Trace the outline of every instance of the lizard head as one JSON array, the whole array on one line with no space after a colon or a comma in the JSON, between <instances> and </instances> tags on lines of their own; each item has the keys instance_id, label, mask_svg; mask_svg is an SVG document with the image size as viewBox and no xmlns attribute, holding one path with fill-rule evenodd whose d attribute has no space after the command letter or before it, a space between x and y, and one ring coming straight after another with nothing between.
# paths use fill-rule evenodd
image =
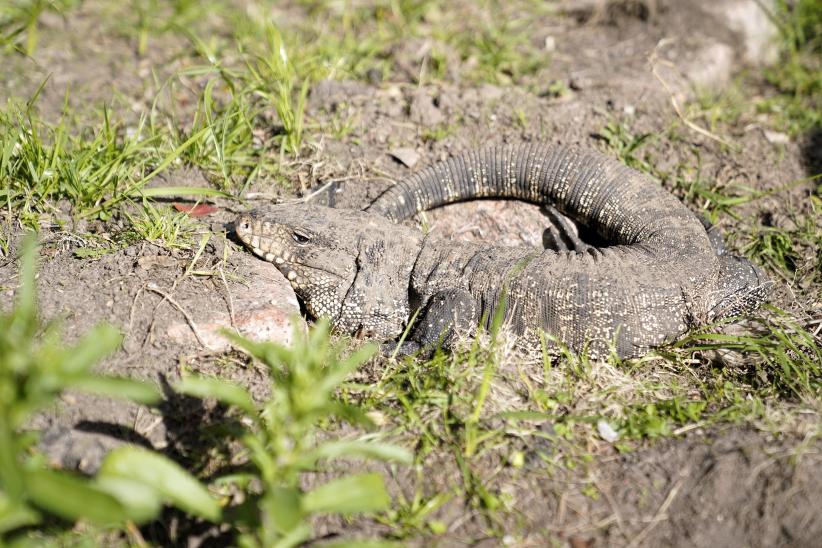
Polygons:
<instances>
[{"instance_id":1,"label":"lizard head","mask_svg":"<svg viewBox=\"0 0 822 548\"><path fill-rule=\"evenodd\" d=\"M255 255L274 264L287 279L313 318L328 317L336 327L352 332L364 329L381 333L387 329L379 325L386 310L401 310L403 300L407 303L408 279L422 237L416 230L392 224L389 220L362 211L339 209L303 204L277 206L241 215L235 223L236 235Z\"/></svg>"},{"instance_id":2,"label":"lizard head","mask_svg":"<svg viewBox=\"0 0 822 548\"><path fill-rule=\"evenodd\" d=\"M766 301L773 284L763 270L745 258L726 253L717 255L719 262L719 274L715 292L712 294L713 302L709 312L709 321L715 321L734 316L742 315L753 310Z\"/></svg>"}]
</instances>

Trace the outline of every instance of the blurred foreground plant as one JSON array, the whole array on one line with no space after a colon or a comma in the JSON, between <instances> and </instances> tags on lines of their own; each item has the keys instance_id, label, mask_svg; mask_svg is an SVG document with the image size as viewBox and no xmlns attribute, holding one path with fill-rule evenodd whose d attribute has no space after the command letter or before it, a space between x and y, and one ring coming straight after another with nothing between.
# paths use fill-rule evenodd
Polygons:
<instances>
[{"instance_id":1,"label":"blurred foreground plant","mask_svg":"<svg viewBox=\"0 0 822 548\"><path fill-rule=\"evenodd\" d=\"M243 546L285 547L298 545L312 537L311 516L319 514L349 514L384 510L391 503L381 476L374 473L351 474L304 491L300 487L300 479L304 472L317 469L319 460L351 457L410 463L413 455L400 447L363 440L339 441L322 441L317 423L336 417L357 424L371 424L360 408L336 400L333 393L349 374L373 355L376 348L372 345L362 347L347 358L341 358L342 348L331 343L328 322L320 321L306 334L296 329L293 346L288 348L271 343L257 343L230 333L226 333L236 345L267 366L271 380L272 395L258 407L244 387L221 380L194 376L183 379L177 389L186 394L201 397L211 397L238 410L243 415L237 426L236 436L245 448L248 460L244 472L221 478L220 483L236 485L250 493L246 500L226 511L227 519L242 531L239 542Z\"/></svg>"},{"instance_id":2,"label":"blurred foreground plant","mask_svg":"<svg viewBox=\"0 0 822 548\"><path fill-rule=\"evenodd\" d=\"M141 523L153 519L159 514L163 502L171 503L195 515L213 520L219 519L221 509L204 487L175 463L162 456L143 449L124 447L108 454L94 479L51 468L33 449L37 439L34 432L25 432L25 426L34 414L54 405L64 389L77 389L128 399L145 404L157 403L161 396L153 386L139 381L95 374L91 369L99 360L116 349L121 341L121 334L111 326L100 324L73 346L66 346L60 337L60 326L53 322L43 326L37 318L35 299L35 236L26 237L23 249L20 274L21 284L16 305L10 313L0 316L0 545L4 545L21 528L41 523L47 513L72 522L80 520L103 526L120 526L130 521Z\"/></svg>"}]
</instances>

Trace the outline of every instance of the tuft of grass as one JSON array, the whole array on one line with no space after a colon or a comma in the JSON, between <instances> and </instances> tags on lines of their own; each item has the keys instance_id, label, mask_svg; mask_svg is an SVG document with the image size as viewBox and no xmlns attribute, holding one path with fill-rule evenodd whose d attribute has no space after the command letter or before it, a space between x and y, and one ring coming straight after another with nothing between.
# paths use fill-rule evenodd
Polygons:
<instances>
[{"instance_id":1,"label":"tuft of grass","mask_svg":"<svg viewBox=\"0 0 822 548\"><path fill-rule=\"evenodd\" d=\"M666 171L658 168L647 155L639 156L640 149L652 141L653 136L649 134L635 135L623 122L611 121L596 136L604 141L609 150L622 162L659 180L664 185L679 193L681 198L698 206L709 221L714 224L722 214L737 218L734 207L756 200L767 194L752 188L737 184L727 184L718 180L705 178L702 174L702 164L699 149L695 147L690 148L694 159L694 163L682 162L676 165L672 171Z\"/></svg>"},{"instance_id":2,"label":"tuft of grass","mask_svg":"<svg viewBox=\"0 0 822 548\"><path fill-rule=\"evenodd\" d=\"M136 22L132 25L123 25L127 33L133 35L137 41L136 50L139 56L144 57L148 50L150 37L169 32L183 32L199 18L204 11L212 12L223 7L220 3L189 0L129 0L129 14L136 15Z\"/></svg>"},{"instance_id":3,"label":"tuft of grass","mask_svg":"<svg viewBox=\"0 0 822 548\"><path fill-rule=\"evenodd\" d=\"M646 160L637 156L638 150L652 138L652 134L646 133L635 136L625 124L616 120L611 120L596 136L604 141L609 150L622 162L628 166L643 172L653 175L654 170L650 163Z\"/></svg>"},{"instance_id":4,"label":"tuft of grass","mask_svg":"<svg viewBox=\"0 0 822 548\"><path fill-rule=\"evenodd\" d=\"M28 56L34 55L39 37L38 20L44 12L52 12L60 15L64 15L79 4L79 0L10 0L0 5L0 46L17 50Z\"/></svg>"},{"instance_id":5,"label":"tuft of grass","mask_svg":"<svg viewBox=\"0 0 822 548\"><path fill-rule=\"evenodd\" d=\"M778 0L774 18L777 23L782 41L782 54L780 62L764 74L779 93L773 97L762 101L758 106L758 110L773 114L780 125L792 135L821 131L822 125L822 0L800 0L790 3L784 0Z\"/></svg>"},{"instance_id":6,"label":"tuft of grass","mask_svg":"<svg viewBox=\"0 0 822 548\"><path fill-rule=\"evenodd\" d=\"M131 224L131 229L135 232L139 239L145 240L167 248L191 249L193 238L198 230L198 224L187 212L175 212L168 208L161 209L153 205L148 201L144 201L141 214L135 217L124 211L124 215L128 218Z\"/></svg>"},{"instance_id":7,"label":"tuft of grass","mask_svg":"<svg viewBox=\"0 0 822 548\"><path fill-rule=\"evenodd\" d=\"M135 196L155 196L167 194L216 194L210 190L182 187L145 189L146 184L158 174L168 168L194 140L190 140L169 152L162 134L149 131L144 117L134 127L128 128L113 122L107 109L103 109L100 127L84 129L77 133L72 130L65 116L56 124L52 125L38 119L32 111L42 85L25 109L12 105L0 113L0 179L6 183L0 194L0 208L10 211L26 226L36 227L42 214L58 215L61 206L67 204L71 213L79 217L96 215L107 219L113 207Z\"/></svg>"},{"instance_id":8,"label":"tuft of grass","mask_svg":"<svg viewBox=\"0 0 822 548\"><path fill-rule=\"evenodd\" d=\"M249 79L254 93L261 97L274 107L281 123L284 135L280 145L283 151L298 157L302 144L302 139L306 101L310 82L309 78L300 78L294 65L290 59L280 31L271 23L267 21L263 30L266 46L264 52L257 55L255 65L248 64Z\"/></svg>"}]
</instances>

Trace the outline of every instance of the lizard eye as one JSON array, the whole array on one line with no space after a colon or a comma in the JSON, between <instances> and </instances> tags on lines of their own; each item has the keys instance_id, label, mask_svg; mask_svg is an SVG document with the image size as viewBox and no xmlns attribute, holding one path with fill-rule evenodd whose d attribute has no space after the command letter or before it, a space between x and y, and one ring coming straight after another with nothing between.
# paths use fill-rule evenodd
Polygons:
<instances>
[{"instance_id":1,"label":"lizard eye","mask_svg":"<svg viewBox=\"0 0 822 548\"><path fill-rule=\"evenodd\" d=\"M306 233L302 231L298 230L293 230L292 237L295 242L300 245L308 243L310 240L310 236Z\"/></svg>"}]
</instances>

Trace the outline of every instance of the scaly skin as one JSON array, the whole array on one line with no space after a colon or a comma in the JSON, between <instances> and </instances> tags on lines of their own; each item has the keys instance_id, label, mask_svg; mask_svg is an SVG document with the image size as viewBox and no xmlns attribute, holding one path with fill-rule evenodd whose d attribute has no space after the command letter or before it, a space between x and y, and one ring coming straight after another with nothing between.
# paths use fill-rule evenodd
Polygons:
<instances>
[{"instance_id":1,"label":"scaly skin","mask_svg":"<svg viewBox=\"0 0 822 548\"><path fill-rule=\"evenodd\" d=\"M537 144L484 149L458 156L417 172L388 190L363 213L311 206L278 206L263 216L241 216L236 223L239 238L261 257L272 260L289 279L311 316L328 316L338 329L386 339L399 336L414 311L421 311L410 340L427 347L443 339L447 345L458 332L470 330L483 318L492 318L499 303L505 301L504 319L516 333L534 339L541 329L578 351L586 347L597 356L613 348L620 357L637 357L653 347L675 339L699 324L750 310L764 299L770 284L759 269L746 260L726 253L720 239L710 236L698 218L650 178L600 154L563 147ZM430 239L410 228L393 224L423 210L456 201L486 197L514 198L552 206L598 234L609 246L587 247L580 252L507 247Z\"/></svg>"}]
</instances>

